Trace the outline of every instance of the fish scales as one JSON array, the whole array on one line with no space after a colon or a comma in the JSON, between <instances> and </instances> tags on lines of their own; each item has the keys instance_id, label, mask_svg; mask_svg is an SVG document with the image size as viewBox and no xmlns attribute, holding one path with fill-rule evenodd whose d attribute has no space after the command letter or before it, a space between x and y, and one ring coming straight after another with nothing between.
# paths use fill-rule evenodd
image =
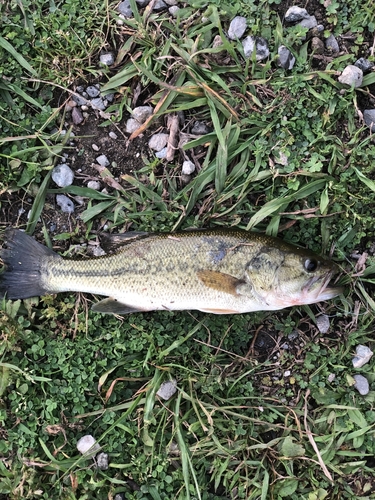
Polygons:
<instances>
[{"instance_id":1,"label":"fish scales","mask_svg":"<svg viewBox=\"0 0 375 500\"><path fill-rule=\"evenodd\" d=\"M94 305L94 309L101 312L124 313L139 311L197 309L218 314L249 312L259 310L273 310L303 303L311 303L336 296L341 290L328 288L329 279L337 270L334 263L309 251L274 238L241 230L219 230L212 230L159 234L130 239L131 233L124 234L124 243L116 253L89 259L66 259L51 251L20 231L11 230L7 233L6 246L0 253L5 265L5 272L0 277L0 296L6 294L10 298L24 298L23 294L28 296L70 291L88 292L109 297ZM15 282L25 283L16 290Z\"/></svg>"}]
</instances>

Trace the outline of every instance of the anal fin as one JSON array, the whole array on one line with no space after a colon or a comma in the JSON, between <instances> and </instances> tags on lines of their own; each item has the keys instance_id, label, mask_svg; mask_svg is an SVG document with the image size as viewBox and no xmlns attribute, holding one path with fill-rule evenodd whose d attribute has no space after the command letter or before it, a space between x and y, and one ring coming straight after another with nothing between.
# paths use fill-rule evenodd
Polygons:
<instances>
[{"instance_id":1,"label":"anal fin","mask_svg":"<svg viewBox=\"0 0 375 500\"><path fill-rule=\"evenodd\" d=\"M138 312L144 312L148 310L135 308L122 303L115 299L111 297L109 297L98 302L92 306L92 310L96 312L112 314L128 314Z\"/></svg>"}]
</instances>

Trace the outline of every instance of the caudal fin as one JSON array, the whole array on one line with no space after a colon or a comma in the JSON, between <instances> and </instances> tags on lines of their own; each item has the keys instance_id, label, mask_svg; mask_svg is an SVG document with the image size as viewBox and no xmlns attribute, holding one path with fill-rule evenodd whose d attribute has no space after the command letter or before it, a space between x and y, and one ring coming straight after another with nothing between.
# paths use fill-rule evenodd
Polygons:
<instances>
[{"instance_id":1,"label":"caudal fin","mask_svg":"<svg viewBox=\"0 0 375 500\"><path fill-rule=\"evenodd\" d=\"M21 299L36 296L44 295L48 290L43 286L42 265L45 259L52 256L57 257L58 255L47 247L40 244L21 230L9 229L5 233L4 244L5 248L0 249L0 258L4 265L4 269L0 276L0 298L6 297L8 299Z\"/></svg>"}]
</instances>

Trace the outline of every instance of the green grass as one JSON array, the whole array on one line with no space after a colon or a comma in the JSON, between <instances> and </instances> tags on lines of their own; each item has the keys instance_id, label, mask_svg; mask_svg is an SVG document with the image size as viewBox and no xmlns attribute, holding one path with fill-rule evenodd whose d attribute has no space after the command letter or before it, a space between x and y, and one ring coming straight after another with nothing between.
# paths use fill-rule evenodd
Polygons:
<instances>
[{"instance_id":1,"label":"green grass","mask_svg":"<svg viewBox=\"0 0 375 500\"><path fill-rule=\"evenodd\" d=\"M373 360L360 370L353 370L351 360L357 344L373 345L375 303L373 298L375 261L371 247L374 240L374 144L367 128L360 128L356 111L374 90L374 74L368 74L361 88L342 92L336 76L346 65L355 61L373 35L372 4L332 2L326 13L336 36L350 31L358 37L347 52L329 62L326 68L317 70L303 29L283 27L275 11L280 2L242 2L230 7L220 2L184 7L175 22L165 13L138 12L121 27L116 22L115 5L103 3L94 8L75 1L53 3L12 1L11 8L0 7L4 27L0 41L1 71L0 138L0 192L32 197L33 203L28 232L34 232L48 193L66 192L89 200L81 216L85 230L80 232L78 223L59 237L77 245L89 237L99 219L115 229L132 222L132 229L159 231L211 225L234 226L266 232L332 255L342 265L345 296L323 305L291 309L275 314L264 313L218 317L195 312L139 314L119 318L104 316L89 311L91 297L65 295L3 303L0 318L0 426L0 495L12 499L31 498L108 499L122 492L126 499L295 499L302 500L372 498L375 478L374 469L375 390L363 398L353 387L353 374L363 373L374 387ZM152 127L162 116L181 111L189 118L210 122L213 132L187 143L183 149L202 148L202 170L185 186L180 185L178 163L145 162L143 169L121 179L122 189L101 193L77 185L57 191L49 186L50 171L68 142L51 133L52 126L60 124L60 111L51 99L56 88L70 86L75 80L101 77L105 90L122 96L108 109L120 121L131 108L135 81L145 87L156 112L145 127ZM225 39L228 22L236 13L248 16L252 33L268 37L272 55L262 64L243 59L241 44ZM76 443L84 435L92 433L111 460L105 472L78 454ZM113 74L97 67L96 58L107 42L116 48L118 66ZM277 46L283 42L292 49L298 61L290 73L276 66ZM257 334L262 331L272 334L275 351L266 359L255 356ZM155 395L162 381L177 379L178 393L166 403ZM355 250L370 251L366 269L359 277L349 256ZM318 334L316 318L322 311L330 316L331 328L327 335ZM214 36L220 35L223 45L212 49Z\"/></svg>"}]
</instances>

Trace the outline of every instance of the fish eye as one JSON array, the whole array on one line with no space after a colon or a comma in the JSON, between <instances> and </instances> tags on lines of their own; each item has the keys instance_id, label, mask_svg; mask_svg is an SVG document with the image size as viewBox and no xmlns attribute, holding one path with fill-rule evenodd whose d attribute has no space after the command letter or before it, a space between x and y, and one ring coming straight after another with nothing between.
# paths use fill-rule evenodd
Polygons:
<instances>
[{"instance_id":1,"label":"fish eye","mask_svg":"<svg viewBox=\"0 0 375 500\"><path fill-rule=\"evenodd\" d=\"M316 271L319 265L319 263L316 259L312 258L314 259L306 259L304 263L304 267L307 272L312 272Z\"/></svg>"}]
</instances>

